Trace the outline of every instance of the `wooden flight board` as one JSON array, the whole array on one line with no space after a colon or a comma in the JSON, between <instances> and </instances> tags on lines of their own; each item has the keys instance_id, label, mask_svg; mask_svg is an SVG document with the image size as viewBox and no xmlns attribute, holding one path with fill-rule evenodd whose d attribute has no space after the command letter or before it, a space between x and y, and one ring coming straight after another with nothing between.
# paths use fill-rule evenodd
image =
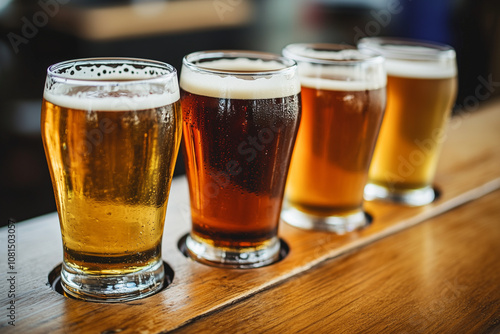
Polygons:
<instances>
[{"instance_id":1,"label":"wooden flight board","mask_svg":"<svg viewBox=\"0 0 500 334\"><path fill-rule=\"evenodd\" d=\"M173 271L173 281L167 288L149 298L123 303L111 304L87 302L68 298L53 290L48 275L62 262L62 245L57 215L54 213L16 224L15 303L16 312L15 327L8 325L7 318L3 317L0 326L1 333L165 333L229 306L311 269L330 259L351 252L445 212L500 188L500 112L498 103L491 103L475 113L457 116L450 123L440 160L435 185L441 194L438 200L427 206L415 208L380 202L366 202L365 209L373 218L372 224L362 230L340 236L326 232L306 231L281 223L278 234L290 248L287 256L277 263L263 268L242 270L216 268L200 264L185 257L178 248L178 241L190 231L189 205L187 183L184 177L174 179L171 190L163 239L163 259ZM2 305L8 305L6 285L2 284ZM1 228L0 240L7 240L7 228ZM6 271L6 256L2 256L1 268ZM331 277L331 284L335 285L335 279Z\"/></svg>"}]
</instances>

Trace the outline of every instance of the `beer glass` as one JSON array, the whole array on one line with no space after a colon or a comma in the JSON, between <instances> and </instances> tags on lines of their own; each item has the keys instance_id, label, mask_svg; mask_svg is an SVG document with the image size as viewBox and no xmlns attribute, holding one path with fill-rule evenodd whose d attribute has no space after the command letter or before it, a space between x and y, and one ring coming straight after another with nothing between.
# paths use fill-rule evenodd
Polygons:
<instances>
[{"instance_id":1,"label":"beer glass","mask_svg":"<svg viewBox=\"0 0 500 334\"><path fill-rule=\"evenodd\" d=\"M61 272L62 288L71 296L86 300L106 302L117 302L145 297L160 289L164 283L164 269L161 254L161 243L170 185L181 137L181 119L180 98L176 70L168 64L148 60L117 58L71 60L48 67L43 99L41 123L42 138L53 185L62 234L64 257Z\"/></svg>"},{"instance_id":2,"label":"beer glass","mask_svg":"<svg viewBox=\"0 0 500 334\"><path fill-rule=\"evenodd\" d=\"M240 268L261 267L279 259L280 243L277 233L285 183L300 118L300 86L295 62L272 54L247 51L207 51L189 54L184 58L180 77L181 99L183 114L183 150L190 193L192 229L186 240L187 253L194 259L205 264L223 267Z\"/></svg>"},{"instance_id":3,"label":"beer glass","mask_svg":"<svg viewBox=\"0 0 500 334\"><path fill-rule=\"evenodd\" d=\"M282 215L282 219L291 225L306 229L325 230L342 234L367 225L367 218L363 210L363 190L366 183L369 166L385 108L386 94L386 76L383 57L373 54L364 54L350 46L331 44L291 44L284 48L283 55L297 61L302 90L303 113L288 177L285 196L286 201Z\"/></svg>"},{"instance_id":4,"label":"beer glass","mask_svg":"<svg viewBox=\"0 0 500 334\"><path fill-rule=\"evenodd\" d=\"M369 180L365 190L365 198L369 200L376 199L387 200L413 206L425 205L433 201L436 196L432 186L445 129L456 95L457 87L457 74L454 50L450 46L432 43L390 38L365 38L360 40L358 47L364 50L371 50L381 53L386 59L386 66L388 78L387 89L387 108L369 174Z\"/></svg>"}]
</instances>

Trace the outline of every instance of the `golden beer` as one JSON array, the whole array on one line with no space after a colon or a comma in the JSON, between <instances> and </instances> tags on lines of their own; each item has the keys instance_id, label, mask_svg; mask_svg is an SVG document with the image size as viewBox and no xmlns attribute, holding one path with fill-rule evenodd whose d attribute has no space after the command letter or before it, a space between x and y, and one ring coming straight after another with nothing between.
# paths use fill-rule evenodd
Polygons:
<instances>
[{"instance_id":1,"label":"golden beer","mask_svg":"<svg viewBox=\"0 0 500 334\"><path fill-rule=\"evenodd\" d=\"M389 74L387 83L388 99L386 113L375 151L369 176L372 183L386 187L397 192L423 188L431 184L433 180L443 136L443 129L449 117L457 88L457 82L456 77L444 78L413 78L401 77ZM398 152L397 156L394 152Z\"/></svg>"},{"instance_id":2,"label":"golden beer","mask_svg":"<svg viewBox=\"0 0 500 334\"><path fill-rule=\"evenodd\" d=\"M330 44L291 44L282 51L284 55L298 62L301 85L303 112L286 186L286 202L281 216L287 223L301 228L332 231L341 234L364 226L368 221L362 209L363 201L363 191L366 184L369 167L385 108L386 94L386 75L383 65L383 58L377 55L364 54L352 47Z\"/></svg>"},{"instance_id":3,"label":"golden beer","mask_svg":"<svg viewBox=\"0 0 500 334\"><path fill-rule=\"evenodd\" d=\"M42 131L47 152L52 152L47 156L53 174L57 176L55 191L60 214L61 228L66 264L87 273L112 274L122 274L137 271L160 259L162 234L170 183L180 139L181 115L179 101L169 105L147 110L131 111L88 111L63 107L44 100L42 110Z\"/></svg>"},{"instance_id":4,"label":"golden beer","mask_svg":"<svg viewBox=\"0 0 500 334\"><path fill-rule=\"evenodd\" d=\"M387 107L369 174L369 183L366 188L365 195L367 199L387 199L412 205L422 205L431 202L435 196L431 186L433 181L446 125L456 96L457 82L454 51L450 47L409 41L379 38L381 39L362 39L358 47L372 49L383 53L387 59L386 64L388 76L387 89Z\"/></svg>"},{"instance_id":5,"label":"golden beer","mask_svg":"<svg viewBox=\"0 0 500 334\"><path fill-rule=\"evenodd\" d=\"M100 66L92 67L93 61L81 61L87 73L78 73L76 65L70 68L78 79L72 82L72 76L60 78L70 82L58 82L57 74L52 78L48 78L42 106L41 131L57 204L63 241L64 259L62 271L62 284L67 292L79 298L108 301L134 299L148 294L161 287L163 276L163 268L161 256L161 243L171 180L180 142L182 118L177 84L168 84L174 87L174 92L162 91L161 86L140 81L150 78L145 74L135 75L126 73L148 66L147 61L131 61L131 67L120 64L121 60L108 61L95 60ZM170 80L168 71L155 63L148 71L166 73L154 75L157 81ZM91 76L91 69L98 71L104 79L89 84L82 80L81 76ZM122 75L111 75L113 69L123 67ZM149 282L153 286L140 286ZM127 283L133 291L126 290Z\"/></svg>"}]
</instances>

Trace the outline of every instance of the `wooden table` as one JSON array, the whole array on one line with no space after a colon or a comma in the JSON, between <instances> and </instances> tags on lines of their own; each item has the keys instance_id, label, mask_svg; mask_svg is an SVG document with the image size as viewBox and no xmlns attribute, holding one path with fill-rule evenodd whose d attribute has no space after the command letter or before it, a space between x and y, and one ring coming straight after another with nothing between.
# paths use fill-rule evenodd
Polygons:
<instances>
[{"instance_id":1,"label":"wooden table","mask_svg":"<svg viewBox=\"0 0 500 334\"><path fill-rule=\"evenodd\" d=\"M185 178L174 179L170 197L163 243L163 257L174 272L173 283L158 294L141 300L120 304L90 303L67 298L54 291L49 284L49 273L62 261L62 246L56 213L15 224L15 269L7 269L6 243L8 228L0 229L2 252L0 265L4 273L1 288L2 312L0 333L163 333L171 331L181 333L253 333L258 332L281 333L353 333L358 332L435 333L500 333L500 100L489 104L473 114L458 115L451 123L441 157L435 184L442 194L437 201L425 207L413 208L378 202L366 203L365 208L374 218L373 223L363 230L341 236L325 232L303 231L285 224L280 225L280 236L289 246L290 252L281 262L263 268L247 270L225 270L202 265L186 258L177 248L177 243L190 229L187 187ZM13 299L15 303L15 327L8 324L6 307ZM4 284L11 275L15 281L15 298L8 297L9 284Z\"/></svg>"}]
</instances>

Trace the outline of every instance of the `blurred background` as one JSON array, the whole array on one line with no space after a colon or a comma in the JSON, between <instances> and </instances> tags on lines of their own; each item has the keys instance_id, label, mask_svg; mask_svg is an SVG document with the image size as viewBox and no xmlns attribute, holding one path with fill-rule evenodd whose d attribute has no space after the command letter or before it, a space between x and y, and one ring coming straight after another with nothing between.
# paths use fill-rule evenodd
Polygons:
<instances>
[{"instance_id":1,"label":"blurred background","mask_svg":"<svg viewBox=\"0 0 500 334\"><path fill-rule=\"evenodd\" d=\"M214 49L251 49L279 53L286 44L296 42L334 42L354 45L359 38L367 36L399 36L440 42L452 45L456 49L459 72L459 91L454 112L475 112L480 104L500 94L500 0L238 0L13 0L0 0L0 225L6 225L9 218L20 221L56 210L53 193L40 135L40 111L46 68L53 63L74 58L115 56L148 58L167 62L179 69L183 55L194 51ZM477 94L477 87L490 81L489 94ZM176 176L184 172L181 153L176 168Z\"/></svg>"}]
</instances>

